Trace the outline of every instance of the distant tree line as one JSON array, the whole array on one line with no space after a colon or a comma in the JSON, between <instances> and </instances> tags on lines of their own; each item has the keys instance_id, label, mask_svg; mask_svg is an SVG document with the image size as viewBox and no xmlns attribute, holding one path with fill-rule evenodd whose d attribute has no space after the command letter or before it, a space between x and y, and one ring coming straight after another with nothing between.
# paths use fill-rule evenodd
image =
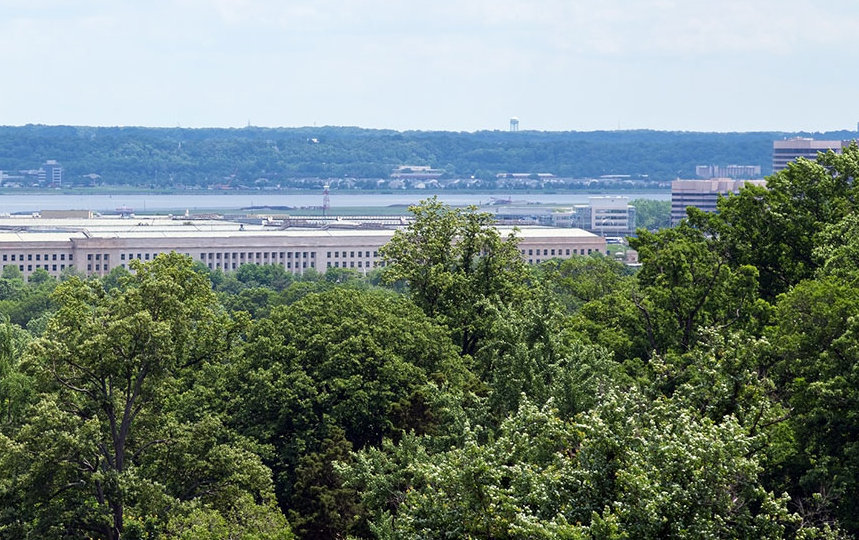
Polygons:
<instances>
[{"instance_id":1,"label":"distant tree line","mask_svg":"<svg viewBox=\"0 0 859 540\"><path fill-rule=\"evenodd\" d=\"M402 165L426 165L445 170L445 177L477 179L482 187L494 187L495 175L500 172L551 173L559 177L592 178L604 175L630 175L655 181L694 176L697 164L760 164L765 175L771 171L771 142L791 134L772 132L740 133L705 133L645 131L551 132L528 131L515 133L492 131L470 133L373 130L347 127L206 129L118 127L85 127L28 125L21 127L0 127L0 169L12 173L19 170L36 169L47 159L56 159L63 165L67 184L96 184L164 188L183 186L267 187L279 185L299 187L318 184L311 179L350 179L349 188L375 188L377 179L387 178L394 167ZM817 135L834 138L846 138L853 135L846 132Z\"/></svg>"}]
</instances>

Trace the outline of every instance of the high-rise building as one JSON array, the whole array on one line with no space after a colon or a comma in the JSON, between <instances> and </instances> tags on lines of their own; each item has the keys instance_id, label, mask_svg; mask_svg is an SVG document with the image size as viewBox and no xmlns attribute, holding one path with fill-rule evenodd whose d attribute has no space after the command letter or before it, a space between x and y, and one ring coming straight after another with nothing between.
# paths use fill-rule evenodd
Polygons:
<instances>
[{"instance_id":1,"label":"high-rise building","mask_svg":"<svg viewBox=\"0 0 859 540\"><path fill-rule=\"evenodd\" d=\"M39 171L39 179L40 183L56 186L61 186L63 178L63 169L56 160L47 160L46 162Z\"/></svg>"},{"instance_id":2,"label":"high-rise building","mask_svg":"<svg viewBox=\"0 0 859 540\"><path fill-rule=\"evenodd\" d=\"M831 150L837 153L841 153L843 147L847 145L846 141L834 140L815 140L811 138L792 138L773 142L773 174L787 168L787 164L801 157L812 160L816 159L819 152L826 152Z\"/></svg>"},{"instance_id":3,"label":"high-rise building","mask_svg":"<svg viewBox=\"0 0 859 540\"><path fill-rule=\"evenodd\" d=\"M738 192L746 184L751 184L765 186L765 180L736 180L724 178L706 180L676 180L672 182L671 205L671 222L674 226L682 219L686 217L686 208L692 206L707 212L716 212L716 204L719 197Z\"/></svg>"}]
</instances>

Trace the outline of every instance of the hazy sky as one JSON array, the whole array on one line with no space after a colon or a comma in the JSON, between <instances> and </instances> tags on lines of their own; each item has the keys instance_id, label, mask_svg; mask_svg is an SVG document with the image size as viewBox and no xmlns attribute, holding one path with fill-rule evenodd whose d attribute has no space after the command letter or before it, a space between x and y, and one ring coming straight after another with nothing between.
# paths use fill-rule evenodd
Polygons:
<instances>
[{"instance_id":1,"label":"hazy sky","mask_svg":"<svg viewBox=\"0 0 859 540\"><path fill-rule=\"evenodd\" d=\"M855 129L859 116L859 44L859 2L852 0L809 1L791 0L389 0L0 0L0 125L45 124L213 127L344 125L374 128L469 131L507 128L510 116L519 117L521 129L558 130L631 129L718 131Z\"/></svg>"}]
</instances>

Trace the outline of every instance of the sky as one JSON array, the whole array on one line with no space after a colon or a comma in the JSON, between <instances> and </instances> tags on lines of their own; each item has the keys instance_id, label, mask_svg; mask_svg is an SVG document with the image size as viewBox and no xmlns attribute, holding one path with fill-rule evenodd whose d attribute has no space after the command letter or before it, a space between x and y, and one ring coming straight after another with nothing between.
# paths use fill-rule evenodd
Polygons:
<instances>
[{"instance_id":1,"label":"sky","mask_svg":"<svg viewBox=\"0 0 859 540\"><path fill-rule=\"evenodd\" d=\"M403 130L479 131L508 129L510 117L518 117L521 130L580 131L630 129L697 131L820 131L856 129L859 118L859 48L856 44L859 2L847 0L431 0L0 0L0 125L48 124L54 125L196 127L288 127L334 125Z\"/></svg>"}]
</instances>

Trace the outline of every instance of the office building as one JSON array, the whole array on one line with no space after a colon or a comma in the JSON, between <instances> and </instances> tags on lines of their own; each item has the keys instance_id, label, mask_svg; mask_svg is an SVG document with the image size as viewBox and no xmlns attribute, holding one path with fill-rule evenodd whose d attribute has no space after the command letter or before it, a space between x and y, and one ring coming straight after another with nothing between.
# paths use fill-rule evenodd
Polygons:
<instances>
[{"instance_id":1,"label":"office building","mask_svg":"<svg viewBox=\"0 0 859 540\"><path fill-rule=\"evenodd\" d=\"M811 138L792 138L773 142L773 174L786 168L789 163L801 157L812 160L816 159L819 152L833 151L837 153L841 153L842 149L847 145L847 141L833 140L815 140Z\"/></svg>"},{"instance_id":2,"label":"office building","mask_svg":"<svg viewBox=\"0 0 859 540\"><path fill-rule=\"evenodd\" d=\"M570 227L584 229L602 236L613 236L631 234L635 231L636 215L636 210L634 206L630 205L628 197L618 196L589 197L588 205L579 204L551 214L551 225L558 227Z\"/></svg>"},{"instance_id":3,"label":"office building","mask_svg":"<svg viewBox=\"0 0 859 540\"><path fill-rule=\"evenodd\" d=\"M154 217L125 219L116 217L85 219L48 219L13 217L0 219L0 267L15 266L26 276L40 268L55 276L71 267L92 275L104 275L117 266L127 268L131 260L149 261L161 253L175 252L187 255L210 269L233 271L243 264L278 264L294 274L312 269L323 272L328 268L348 268L364 273L383 263L378 250L390 240L395 231L390 229L283 228L219 220L190 220L183 218ZM525 261L535 264L550 259L607 252L604 238L579 229L561 229L541 227L521 227L517 233L520 253ZM513 231L511 227L498 227L503 237Z\"/></svg>"},{"instance_id":4,"label":"office building","mask_svg":"<svg viewBox=\"0 0 859 540\"><path fill-rule=\"evenodd\" d=\"M599 197L590 197L589 202L591 210L591 225L589 230L603 236L623 235L633 232L635 228L635 207L628 204L628 198L617 196L603 196Z\"/></svg>"},{"instance_id":5,"label":"office building","mask_svg":"<svg viewBox=\"0 0 859 540\"><path fill-rule=\"evenodd\" d=\"M47 160L45 164L40 169L38 175L39 181L40 183L58 187L62 185L63 177L63 169L56 160Z\"/></svg>"},{"instance_id":6,"label":"office building","mask_svg":"<svg viewBox=\"0 0 859 540\"><path fill-rule=\"evenodd\" d=\"M716 206L719 197L739 192L740 188L747 184L760 185L765 186L765 180L738 180L721 178L708 180L676 180L672 182L671 203L671 222L674 226L682 219L686 217L686 208L692 206L707 212L716 212Z\"/></svg>"}]
</instances>

